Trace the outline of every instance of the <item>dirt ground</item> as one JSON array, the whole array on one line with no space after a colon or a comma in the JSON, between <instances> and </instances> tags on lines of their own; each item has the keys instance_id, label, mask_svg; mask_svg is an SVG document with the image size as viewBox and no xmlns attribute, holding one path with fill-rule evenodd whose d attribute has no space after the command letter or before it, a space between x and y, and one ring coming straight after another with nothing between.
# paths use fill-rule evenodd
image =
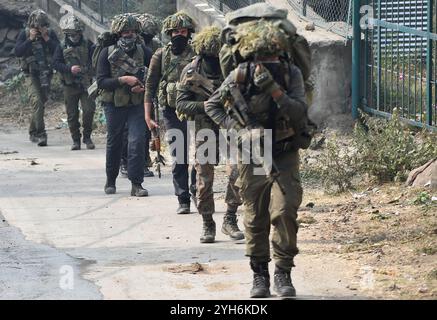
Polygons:
<instances>
[{"instance_id":1,"label":"dirt ground","mask_svg":"<svg viewBox=\"0 0 437 320\"><path fill-rule=\"evenodd\" d=\"M406 187L402 184L367 185L358 190L336 195L327 194L317 182L308 183L304 181L305 188L304 199L299 214L300 229L298 239L304 246L303 254L310 257L316 262L327 263L339 259L350 261L350 272L355 280L347 285L347 289L351 291L351 296L358 292L364 296L377 299L437 299L437 203L421 204L417 199L421 192L433 193L425 189ZM21 106L18 97L3 87L0 91L0 126L27 128L30 108ZM61 120L66 118L63 103L50 101L46 111L46 127L63 129L67 133L65 121ZM217 199L223 199L226 180L224 167L218 167L215 190ZM99 127L96 134L96 141L105 142L104 128ZM202 272L202 266L194 265L186 272Z\"/></svg>"}]
</instances>

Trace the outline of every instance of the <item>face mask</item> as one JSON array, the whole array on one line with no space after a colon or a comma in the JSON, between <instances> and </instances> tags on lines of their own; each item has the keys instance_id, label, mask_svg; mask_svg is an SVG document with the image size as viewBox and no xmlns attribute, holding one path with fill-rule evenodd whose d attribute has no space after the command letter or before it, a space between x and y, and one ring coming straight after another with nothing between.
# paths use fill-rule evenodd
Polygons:
<instances>
[{"instance_id":1,"label":"face mask","mask_svg":"<svg viewBox=\"0 0 437 320\"><path fill-rule=\"evenodd\" d=\"M82 35L80 34L69 34L71 35L67 35L68 40L74 45L76 45L81 41L82 37Z\"/></svg>"},{"instance_id":2,"label":"face mask","mask_svg":"<svg viewBox=\"0 0 437 320\"><path fill-rule=\"evenodd\" d=\"M220 64L219 58L214 56L203 55L202 57L204 60L207 66L207 69L211 71L213 73L221 73Z\"/></svg>"},{"instance_id":3,"label":"face mask","mask_svg":"<svg viewBox=\"0 0 437 320\"><path fill-rule=\"evenodd\" d=\"M154 36L149 34L142 34L142 36L144 40L144 41L146 44L151 42Z\"/></svg>"},{"instance_id":4,"label":"face mask","mask_svg":"<svg viewBox=\"0 0 437 320\"><path fill-rule=\"evenodd\" d=\"M171 38L172 47L171 49L174 55L180 55L186 48L188 44L188 38L184 36L180 35L176 36Z\"/></svg>"},{"instance_id":5,"label":"face mask","mask_svg":"<svg viewBox=\"0 0 437 320\"><path fill-rule=\"evenodd\" d=\"M136 37L134 36L132 37L121 37L118 41L118 46L124 50L122 51L128 52L132 51L135 48L136 44Z\"/></svg>"}]
</instances>

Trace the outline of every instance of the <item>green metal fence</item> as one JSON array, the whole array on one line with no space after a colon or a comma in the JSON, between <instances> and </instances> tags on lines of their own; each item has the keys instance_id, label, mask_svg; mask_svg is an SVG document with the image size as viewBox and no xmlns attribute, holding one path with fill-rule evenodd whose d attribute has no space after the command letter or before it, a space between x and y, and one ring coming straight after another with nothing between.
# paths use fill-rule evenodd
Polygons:
<instances>
[{"instance_id":1,"label":"green metal fence","mask_svg":"<svg viewBox=\"0 0 437 320\"><path fill-rule=\"evenodd\" d=\"M353 108L356 116L358 106L369 113L389 118L396 108L403 119L416 126L437 129L437 69L435 65L437 56L436 12L437 6L437 0L371 0L363 1L355 0L354 5L354 48L353 57L354 63Z\"/></svg>"},{"instance_id":2,"label":"green metal fence","mask_svg":"<svg viewBox=\"0 0 437 320\"><path fill-rule=\"evenodd\" d=\"M289 5L302 19L310 21L316 25L329 31L331 31L345 38L349 38L351 30L351 9L353 0L287 0Z\"/></svg>"}]
</instances>

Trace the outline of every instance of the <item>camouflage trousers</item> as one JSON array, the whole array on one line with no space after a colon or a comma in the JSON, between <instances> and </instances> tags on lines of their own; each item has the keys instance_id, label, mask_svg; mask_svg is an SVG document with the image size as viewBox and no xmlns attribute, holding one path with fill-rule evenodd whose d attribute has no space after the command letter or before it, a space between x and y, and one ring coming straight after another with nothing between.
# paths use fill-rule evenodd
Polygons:
<instances>
[{"instance_id":1,"label":"camouflage trousers","mask_svg":"<svg viewBox=\"0 0 437 320\"><path fill-rule=\"evenodd\" d=\"M206 215L212 215L215 211L215 206L213 193L214 175L214 164L201 164L196 161L195 167L197 174L197 207L199 214ZM242 203L239 194L239 188L235 186L235 184L238 178L238 170L237 166L228 164L226 172L228 177L227 189L225 197L225 201L229 208L233 208L236 210Z\"/></svg>"},{"instance_id":2,"label":"camouflage trousers","mask_svg":"<svg viewBox=\"0 0 437 320\"><path fill-rule=\"evenodd\" d=\"M298 226L297 221L297 211L302 201L302 190L299 169L299 152L288 152L275 157L275 162L280 172L279 183L287 193L283 194L277 182L273 182L268 175L254 175L254 168L259 167L253 164L247 165L238 165L240 177L239 182L245 210L244 219L246 242L246 255L260 262L270 262L270 247L269 238L271 227L273 225L272 243L273 255L276 265L288 271L294 264L294 256L298 254L297 241Z\"/></svg>"},{"instance_id":3,"label":"camouflage trousers","mask_svg":"<svg viewBox=\"0 0 437 320\"><path fill-rule=\"evenodd\" d=\"M79 113L79 101L81 106L82 112L82 119L83 135L85 138L89 138L92 132L94 115L96 107L95 103L88 97L88 93L83 89L71 86L64 86L64 99L66 108L68 124L73 141L79 141L81 137L80 130Z\"/></svg>"},{"instance_id":4,"label":"camouflage trousers","mask_svg":"<svg viewBox=\"0 0 437 320\"><path fill-rule=\"evenodd\" d=\"M42 88L40 82L39 78L35 76L29 75L26 79L26 83L29 90L29 102L32 108L32 114L30 120L29 135L37 137L45 137L46 135L45 124L44 120L45 104L48 100L49 88Z\"/></svg>"}]
</instances>

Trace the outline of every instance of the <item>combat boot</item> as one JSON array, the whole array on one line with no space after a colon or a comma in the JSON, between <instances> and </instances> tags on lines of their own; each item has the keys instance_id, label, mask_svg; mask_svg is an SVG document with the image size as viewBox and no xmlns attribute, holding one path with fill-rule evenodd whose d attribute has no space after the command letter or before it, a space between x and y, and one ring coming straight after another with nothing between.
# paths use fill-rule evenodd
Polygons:
<instances>
[{"instance_id":1,"label":"combat boot","mask_svg":"<svg viewBox=\"0 0 437 320\"><path fill-rule=\"evenodd\" d=\"M191 213L190 208L190 203L181 203L176 213L179 214L189 214Z\"/></svg>"},{"instance_id":2,"label":"combat boot","mask_svg":"<svg viewBox=\"0 0 437 320\"><path fill-rule=\"evenodd\" d=\"M105 185L104 190L107 195L111 195L116 193L116 190L115 181L113 181L107 180Z\"/></svg>"},{"instance_id":3,"label":"combat boot","mask_svg":"<svg viewBox=\"0 0 437 320\"><path fill-rule=\"evenodd\" d=\"M268 267L268 263L266 262L261 263L251 259L250 266L254 273L253 276L253 286L250 292L250 298L266 298L270 296L270 279Z\"/></svg>"},{"instance_id":4,"label":"combat boot","mask_svg":"<svg viewBox=\"0 0 437 320\"><path fill-rule=\"evenodd\" d=\"M37 144L39 147L43 147L47 146L47 136L45 135L46 136L42 136L38 138Z\"/></svg>"},{"instance_id":5,"label":"combat boot","mask_svg":"<svg viewBox=\"0 0 437 320\"><path fill-rule=\"evenodd\" d=\"M205 216L203 216L203 227L202 234L200 238L200 242L203 243L213 243L215 242L216 230L216 225L211 215L210 217L205 218Z\"/></svg>"},{"instance_id":6,"label":"combat boot","mask_svg":"<svg viewBox=\"0 0 437 320\"><path fill-rule=\"evenodd\" d=\"M93 142L90 137L84 137L82 142L86 144L86 148L89 150L94 150L95 148L95 146Z\"/></svg>"},{"instance_id":7,"label":"combat boot","mask_svg":"<svg viewBox=\"0 0 437 320\"><path fill-rule=\"evenodd\" d=\"M73 144L71 148L72 152L73 151L81 150L81 145L80 140L73 140Z\"/></svg>"},{"instance_id":8,"label":"combat boot","mask_svg":"<svg viewBox=\"0 0 437 320\"><path fill-rule=\"evenodd\" d=\"M277 266L276 266L275 270L274 279L274 288L277 294L281 297L295 297L296 295L296 291L292 283L291 278L291 271L289 271L282 269Z\"/></svg>"},{"instance_id":9,"label":"combat boot","mask_svg":"<svg viewBox=\"0 0 437 320\"><path fill-rule=\"evenodd\" d=\"M147 190L143 188L141 184L137 184L133 183L132 184L131 196L140 197L148 197L148 192Z\"/></svg>"},{"instance_id":10,"label":"combat boot","mask_svg":"<svg viewBox=\"0 0 437 320\"><path fill-rule=\"evenodd\" d=\"M240 230L238 226L238 222L236 214L232 214L226 213L224 217L224 219L222 227L222 233L226 235L230 236L231 239L236 240L240 240L244 239L244 235L242 231Z\"/></svg>"}]
</instances>

